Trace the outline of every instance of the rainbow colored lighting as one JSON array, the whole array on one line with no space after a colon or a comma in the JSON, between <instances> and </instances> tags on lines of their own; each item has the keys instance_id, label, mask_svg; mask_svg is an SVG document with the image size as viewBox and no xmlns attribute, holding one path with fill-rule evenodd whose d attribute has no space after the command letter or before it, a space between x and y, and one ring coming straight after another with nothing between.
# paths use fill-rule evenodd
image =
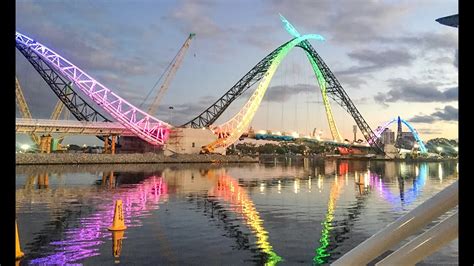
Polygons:
<instances>
[{"instance_id":1,"label":"rainbow colored lighting","mask_svg":"<svg viewBox=\"0 0 474 266\"><path fill-rule=\"evenodd\" d=\"M403 191L403 200L401 200L399 195L394 194L384 185L380 179L380 176L374 173L371 173L371 178L374 185L378 190L380 195L387 201L391 203L395 207L396 211L400 211L399 205L401 202L402 206L407 206L413 203L420 194L420 192L426 183L426 179L428 174L428 165L425 163L420 164L418 173L415 180L414 179L413 187L407 190L408 191Z\"/></svg>"},{"instance_id":2,"label":"rainbow colored lighting","mask_svg":"<svg viewBox=\"0 0 474 266\"><path fill-rule=\"evenodd\" d=\"M335 122L330 105L329 100L326 93L326 85L327 83L318 66L314 59L309 52L305 50L305 52L312 66L314 72L317 78L322 95L323 102L324 104L328 122L333 140L343 142L343 138L342 138L338 129ZM300 37L301 35L291 23L283 16L280 13L280 18L283 23L285 28L289 34L295 37ZM305 43L302 45L306 47Z\"/></svg>"},{"instance_id":3,"label":"rainbow colored lighting","mask_svg":"<svg viewBox=\"0 0 474 266\"><path fill-rule=\"evenodd\" d=\"M323 264L327 262L327 257L331 256L327 251L327 247L329 246L329 242L330 232L333 228L331 223L334 218L334 214L336 202L339 197L342 187L343 179L336 176L336 179L331 187L330 196L328 204L328 208L326 216L324 222L322 223L323 227L321 234L320 242L320 246L316 250L316 255L313 259L314 264Z\"/></svg>"},{"instance_id":4,"label":"rainbow colored lighting","mask_svg":"<svg viewBox=\"0 0 474 266\"><path fill-rule=\"evenodd\" d=\"M418 144L421 153L428 153L428 152L423 142L415 128L405 120L400 118L400 121L406 125L409 128ZM388 126L397 121L398 121L398 118L393 118L393 119L387 122L382 126L376 129L374 133L376 138L380 138L381 135Z\"/></svg>"},{"instance_id":5,"label":"rainbow colored lighting","mask_svg":"<svg viewBox=\"0 0 474 266\"><path fill-rule=\"evenodd\" d=\"M112 234L106 229L112 222L114 212L114 208L109 204L100 206L99 211L88 217L81 218L79 227L70 229L65 232L63 240L51 242L50 245L56 246L55 253L47 256L31 260L29 264L50 265L65 265L94 256L100 255L98 246L104 243L104 240ZM161 177L152 176L132 189L122 192L114 193L110 201L113 205L116 199L124 199L124 214L127 227L135 227L142 226L141 219L145 216L151 215L150 210L159 209L160 195L167 195L167 186ZM154 201L146 200L150 197L154 197Z\"/></svg>"},{"instance_id":6,"label":"rainbow colored lighting","mask_svg":"<svg viewBox=\"0 0 474 266\"><path fill-rule=\"evenodd\" d=\"M245 190L239 186L237 181L228 175L223 175L219 177L217 187L214 188L213 192L219 197L233 204L240 206L240 208L236 207L234 211L242 214L245 220L255 234L257 239L257 244L262 251L267 255L265 265L271 266L275 265L283 259L275 253L272 246L268 241L268 233L263 226L263 221L260 217L252 201Z\"/></svg>"},{"instance_id":7,"label":"rainbow colored lighting","mask_svg":"<svg viewBox=\"0 0 474 266\"><path fill-rule=\"evenodd\" d=\"M16 42L26 46L60 72L69 80L82 90L82 92L102 108L110 115L142 139L153 145L163 145L169 136L172 126L150 115L134 106L91 77L79 68L52 50L40 43L35 41L27 36L16 31Z\"/></svg>"},{"instance_id":8,"label":"rainbow colored lighting","mask_svg":"<svg viewBox=\"0 0 474 266\"><path fill-rule=\"evenodd\" d=\"M312 39L323 41L325 40L321 35L315 34L309 34L295 38L286 44L275 57L258 86L258 87L244 106L235 116L223 124L216 126L211 126L212 131L220 137L217 140L207 145L207 149L211 150L221 147L225 148L229 146L239 139L243 132L247 130L260 104L272 78L282 60L296 45L305 40Z\"/></svg>"}]
</instances>

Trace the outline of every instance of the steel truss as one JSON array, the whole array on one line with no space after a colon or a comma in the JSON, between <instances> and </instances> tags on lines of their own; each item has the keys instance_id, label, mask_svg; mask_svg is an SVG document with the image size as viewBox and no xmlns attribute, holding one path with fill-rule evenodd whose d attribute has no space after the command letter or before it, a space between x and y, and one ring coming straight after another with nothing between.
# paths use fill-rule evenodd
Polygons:
<instances>
[{"instance_id":1,"label":"steel truss","mask_svg":"<svg viewBox=\"0 0 474 266\"><path fill-rule=\"evenodd\" d=\"M16 42L21 43L28 47L36 54L41 57L53 67L61 72L68 80L72 82L88 97L98 105L108 114L132 131L139 137L151 144L156 145L162 145L168 139L170 130L172 126L148 114L134 106L94 79L82 70L52 50L38 42L20 33L16 32Z\"/></svg>"},{"instance_id":2,"label":"steel truss","mask_svg":"<svg viewBox=\"0 0 474 266\"><path fill-rule=\"evenodd\" d=\"M63 77L42 58L35 53L28 47L20 42L16 42L16 47L34 67L35 69L47 83L51 89L62 102L74 116L78 121L105 122L112 122L108 119L90 105L79 95L71 88L71 83L66 81L67 79ZM106 138L102 136L96 136L104 142Z\"/></svg>"},{"instance_id":3,"label":"steel truss","mask_svg":"<svg viewBox=\"0 0 474 266\"><path fill-rule=\"evenodd\" d=\"M258 63L246 74L229 90L214 103L199 115L190 121L182 125L182 127L188 127L197 128L208 127L215 122L231 103L256 83L261 80L275 58L280 52L291 40L282 45L269 54Z\"/></svg>"},{"instance_id":4,"label":"steel truss","mask_svg":"<svg viewBox=\"0 0 474 266\"><path fill-rule=\"evenodd\" d=\"M332 99L350 114L354 119L357 125L367 141L378 153L384 154L382 146L378 138L374 138L375 134L355 106L335 76L323 60L308 41L306 40L297 45L297 46L305 50L315 60L325 79L327 83L326 92L328 96Z\"/></svg>"}]
</instances>

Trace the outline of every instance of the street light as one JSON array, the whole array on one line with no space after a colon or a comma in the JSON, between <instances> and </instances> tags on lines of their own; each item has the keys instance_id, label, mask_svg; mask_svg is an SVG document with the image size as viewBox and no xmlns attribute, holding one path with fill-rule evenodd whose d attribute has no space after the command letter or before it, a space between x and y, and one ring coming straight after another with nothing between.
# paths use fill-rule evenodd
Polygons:
<instances>
[{"instance_id":1,"label":"street light","mask_svg":"<svg viewBox=\"0 0 474 266\"><path fill-rule=\"evenodd\" d=\"M25 152L30 148L30 145L26 144L24 144L19 147Z\"/></svg>"}]
</instances>

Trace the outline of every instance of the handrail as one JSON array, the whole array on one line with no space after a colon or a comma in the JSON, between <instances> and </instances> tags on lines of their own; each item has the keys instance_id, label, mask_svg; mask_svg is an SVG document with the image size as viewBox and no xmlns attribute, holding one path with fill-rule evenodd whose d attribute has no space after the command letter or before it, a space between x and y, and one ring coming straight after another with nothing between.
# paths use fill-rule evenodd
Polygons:
<instances>
[{"instance_id":1,"label":"handrail","mask_svg":"<svg viewBox=\"0 0 474 266\"><path fill-rule=\"evenodd\" d=\"M458 211L456 213L447 218L426 232L411 241L376 264L376 266L403 265L414 265L425 257L430 255L446 244L458 237Z\"/></svg>"},{"instance_id":2,"label":"handrail","mask_svg":"<svg viewBox=\"0 0 474 266\"><path fill-rule=\"evenodd\" d=\"M415 233L429 223L441 215L458 205L458 180L408 213L404 215L368 239L363 242L330 265L365 265L372 261L386 251L409 236ZM422 259L430 254L425 254L422 256L417 256L417 258ZM402 247L401 252L407 251ZM450 225L454 222L451 218ZM418 237L426 237L422 235Z\"/></svg>"}]
</instances>

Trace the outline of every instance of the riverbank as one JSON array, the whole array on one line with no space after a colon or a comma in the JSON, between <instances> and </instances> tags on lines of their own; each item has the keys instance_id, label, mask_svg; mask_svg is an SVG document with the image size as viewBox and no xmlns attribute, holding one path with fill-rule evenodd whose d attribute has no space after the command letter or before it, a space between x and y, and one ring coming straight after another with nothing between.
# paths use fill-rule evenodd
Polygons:
<instances>
[{"instance_id":1,"label":"riverbank","mask_svg":"<svg viewBox=\"0 0 474 266\"><path fill-rule=\"evenodd\" d=\"M257 163L259 162L258 158L254 158L247 156L229 155L227 156L215 154L183 154L168 156L153 153L135 154L97 154L75 153L60 153L50 154L32 153L22 154L18 153L16 156L16 165L39 165L62 164L123 164L156 163Z\"/></svg>"}]
</instances>

